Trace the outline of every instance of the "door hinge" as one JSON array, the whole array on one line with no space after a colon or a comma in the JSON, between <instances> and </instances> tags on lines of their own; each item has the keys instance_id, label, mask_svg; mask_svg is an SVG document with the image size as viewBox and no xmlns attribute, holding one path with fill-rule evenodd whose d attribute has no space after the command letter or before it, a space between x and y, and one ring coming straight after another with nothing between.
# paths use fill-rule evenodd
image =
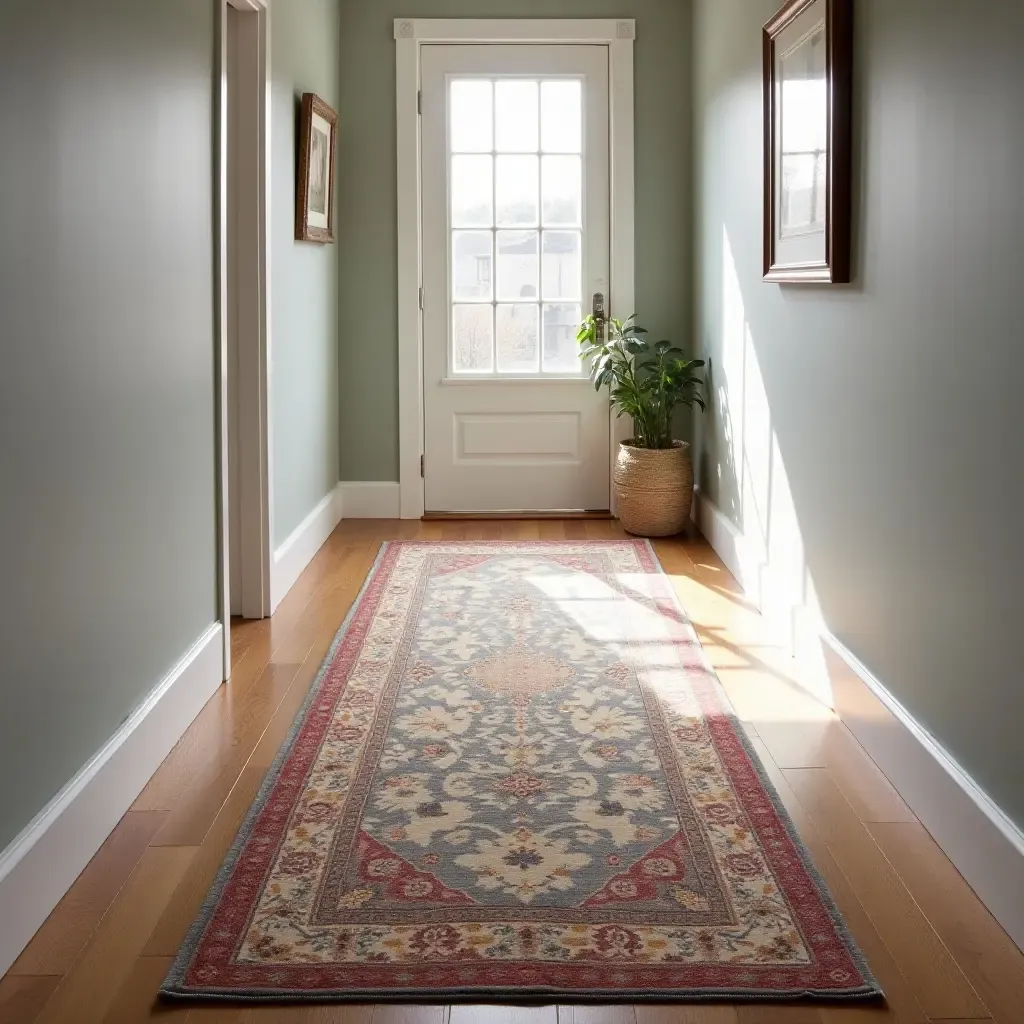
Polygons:
<instances>
[{"instance_id":1,"label":"door hinge","mask_svg":"<svg viewBox=\"0 0 1024 1024\"><path fill-rule=\"evenodd\" d=\"M424 309L424 289L420 285L418 297L419 304L419 308L422 312Z\"/></svg>"},{"instance_id":2,"label":"door hinge","mask_svg":"<svg viewBox=\"0 0 1024 1024\"><path fill-rule=\"evenodd\" d=\"M418 89L417 94L417 113L422 116L422 91Z\"/></svg>"},{"instance_id":3,"label":"door hinge","mask_svg":"<svg viewBox=\"0 0 1024 1024\"><path fill-rule=\"evenodd\" d=\"M425 474L424 470L425 458L424 454L421 454L420 461L420 472L421 478L424 478Z\"/></svg>"}]
</instances>

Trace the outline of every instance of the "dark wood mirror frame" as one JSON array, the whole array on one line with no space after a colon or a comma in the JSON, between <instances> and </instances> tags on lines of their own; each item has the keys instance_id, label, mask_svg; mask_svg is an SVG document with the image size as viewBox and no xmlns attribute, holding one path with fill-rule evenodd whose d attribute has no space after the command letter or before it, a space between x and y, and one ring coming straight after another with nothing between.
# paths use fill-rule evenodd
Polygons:
<instances>
[{"instance_id":1,"label":"dark wood mirror frame","mask_svg":"<svg viewBox=\"0 0 1024 1024\"><path fill-rule=\"evenodd\" d=\"M763 28L764 189L763 238L763 279L770 282L809 283L848 283L851 279L851 138L853 19L853 0L789 0ZM827 117L827 146L825 232L825 258L823 262L786 264L778 261L775 249L776 181L774 153L777 142L775 126L775 40L795 19L817 3L825 6Z\"/></svg>"}]
</instances>

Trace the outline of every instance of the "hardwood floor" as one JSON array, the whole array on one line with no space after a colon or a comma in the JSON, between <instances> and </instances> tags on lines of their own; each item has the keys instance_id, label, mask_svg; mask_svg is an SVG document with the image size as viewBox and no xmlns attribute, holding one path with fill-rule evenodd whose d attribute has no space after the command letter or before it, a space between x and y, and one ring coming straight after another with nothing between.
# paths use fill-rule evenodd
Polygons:
<instances>
[{"instance_id":1,"label":"hardwood floor","mask_svg":"<svg viewBox=\"0 0 1024 1024\"><path fill-rule=\"evenodd\" d=\"M833 714L805 694L793 678L793 665L711 548L700 538L663 541L655 545L738 712L843 915L887 993L887 1006L677 1005L520 1007L462 1006L166 1007L155 1003L155 993L347 610L357 593L382 540L397 538L471 539L607 538L625 536L614 520L543 521L346 521L336 530L270 620L232 624L233 677L206 706L115 830L0 984L0 1024L135 1024L146 1021L235 1024L265 1021L302 1024L877 1024L992 1020L1004 1024L1024 1022L1024 957L992 918L862 748Z\"/></svg>"}]
</instances>

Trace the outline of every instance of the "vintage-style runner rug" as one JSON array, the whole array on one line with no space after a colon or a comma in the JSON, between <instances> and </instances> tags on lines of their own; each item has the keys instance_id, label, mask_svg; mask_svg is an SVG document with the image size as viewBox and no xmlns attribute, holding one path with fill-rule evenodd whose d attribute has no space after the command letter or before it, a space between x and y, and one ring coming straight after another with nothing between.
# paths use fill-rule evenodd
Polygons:
<instances>
[{"instance_id":1,"label":"vintage-style runner rug","mask_svg":"<svg viewBox=\"0 0 1024 1024\"><path fill-rule=\"evenodd\" d=\"M167 996L255 1000L544 999L608 1001L873 997L880 993L742 732L647 541L396 543L384 546L162 989Z\"/></svg>"}]
</instances>

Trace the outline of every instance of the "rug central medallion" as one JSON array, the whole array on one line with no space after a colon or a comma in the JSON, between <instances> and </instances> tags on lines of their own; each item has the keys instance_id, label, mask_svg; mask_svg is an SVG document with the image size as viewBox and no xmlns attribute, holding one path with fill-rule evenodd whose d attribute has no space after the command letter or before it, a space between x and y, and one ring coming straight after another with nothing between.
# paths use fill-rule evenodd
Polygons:
<instances>
[{"instance_id":1,"label":"rug central medallion","mask_svg":"<svg viewBox=\"0 0 1024 1024\"><path fill-rule=\"evenodd\" d=\"M219 899L197 928L166 991L353 992L471 990L564 991L608 981L601 965L619 972L615 989L671 991L692 986L696 970L703 990L740 993L747 988L868 994L876 991L765 788L666 579L644 543L390 544L327 661L298 725L221 874Z\"/></svg>"},{"instance_id":2,"label":"rug central medallion","mask_svg":"<svg viewBox=\"0 0 1024 1024\"><path fill-rule=\"evenodd\" d=\"M695 860L650 728L641 689L618 643L594 643L608 627L606 604L622 604L629 599L593 577L543 557L495 557L456 573L441 554L424 566L418 611L408 637L407 670L392 675L390 724L373 756L378 765L363 806L353 806L341 834L348 847L335 846L315 917L322 924L348 919L358 907L367 920L417 921L429 905L435 920L464 921L468 905L479 908L483 919L504 913L509 904L532 908L538 920L549 907L571 912L574 920L605 920L608 906L643 901L646 913L657 908L673 919L683 910L730 921L724 895L702 841ZM608 568L594 558L594 572Z\"/></svg>"}]
</instances>

